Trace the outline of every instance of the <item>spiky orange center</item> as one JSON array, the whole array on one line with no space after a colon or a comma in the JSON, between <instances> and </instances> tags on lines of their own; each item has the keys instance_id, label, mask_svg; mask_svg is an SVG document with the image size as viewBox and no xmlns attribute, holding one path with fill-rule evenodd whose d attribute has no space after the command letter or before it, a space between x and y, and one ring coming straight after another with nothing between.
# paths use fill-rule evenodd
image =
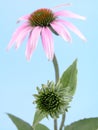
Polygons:
<instances>
[{"instance_id":1,"label":"spiky orange center","mask_svg":"<svg viewBox=\"0 0 98 130\"><path fill-rule=\"evenodd\" d=\"M37 10L31 14L30 18L29 19L31 25L34 26L41 26L41 27L45 26L49 26L51 22L55 20L57 18L54 16L54 12L53 14L52 10L44 8Z\"/></svg>"}]
</instances>

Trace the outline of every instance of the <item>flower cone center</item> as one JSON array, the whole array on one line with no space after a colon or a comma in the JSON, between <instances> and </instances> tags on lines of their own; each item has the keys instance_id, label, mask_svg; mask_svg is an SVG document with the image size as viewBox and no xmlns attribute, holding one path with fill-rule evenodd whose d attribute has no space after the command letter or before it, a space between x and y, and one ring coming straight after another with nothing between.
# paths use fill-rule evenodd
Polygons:
<instances>
[{"instance_id":1,"label":"flower cone center","mask_svg":"<svg viewBox=\"0 0 98 130\"><path fill-rule=\"evenodd\" d=\"M52 10L43 8L43 9L36 10L36 11L32 13L29 19L31 25L34 26L41 26L41 27L45 26L49 26L51 22L55 20L56 18L53 13Z\"/></svg>"}]
</instances>

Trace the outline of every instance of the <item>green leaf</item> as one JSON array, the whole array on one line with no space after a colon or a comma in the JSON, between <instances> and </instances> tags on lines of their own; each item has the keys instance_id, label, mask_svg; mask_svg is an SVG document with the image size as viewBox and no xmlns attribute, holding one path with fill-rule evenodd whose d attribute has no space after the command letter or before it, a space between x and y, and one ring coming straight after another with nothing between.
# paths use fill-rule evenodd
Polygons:
<instances>
[{"instance_id":1,"label":"green leaf","mask_svg":"<svg viewBox=\"0 0 98 130\"><path fill-rule=\"evenodd\" d=\"M38 130L49 130L49 128L42 124L37 124L35 128L33 129Z\"/></svg>"},{"instance_id":2,"label":"green leaf","mask_svg":"<svg viewBox=\"0 0 98 130\"><path fill-rule=\"evenodd\" d=\"M38 110L35 112L34 118L33 125L34 126L40 122L44 117L45 119L45 115Z\"/></svg>"},{"instance_id":3,"label":"green leaf","mask_svg":"<svg viewBox=\"0 0 98 130\"><path fill-rule=\"evenodd\" d=\"M13 122L16 126L18 130L33 130L32 126L26 122L19 118L13 115L8 113L7 115L9 116L9 117Z\"/></svg>"},{"instance_id":4,"label":"green leaf","mask_svg":"<svg viewBox=\"0 0 98 130\"><path fill-rule=\"evenodd\" d=\"M87 119L80 120L76 122L75 122L68 126L66 126L64 130L98 130L98 118L89 118Z\"/></svg>"},{"instance_id":5,"label":"green leaf","mask_svg":"<svg viewBox=\"0 0 98 130\"><path fill-rule=\"evenodd\" d=\"M69 94L73 96L74 93L76 89L77 79L77 59L72 63L73 64L69 66L67 70L66 69L60 79L60 83L61 83L63 87L68 89Z\"/></svg>"}]
</instances>

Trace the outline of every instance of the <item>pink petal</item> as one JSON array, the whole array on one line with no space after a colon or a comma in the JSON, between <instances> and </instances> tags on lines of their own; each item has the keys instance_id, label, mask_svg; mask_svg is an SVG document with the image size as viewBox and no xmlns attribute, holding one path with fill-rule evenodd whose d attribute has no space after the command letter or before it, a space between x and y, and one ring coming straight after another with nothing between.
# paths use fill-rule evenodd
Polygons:
<instances>
[{"instance_id":1,"label":"pink petal","mask_svg":"<svg viewBox=\"0 0 98 130\"><path fill-rule=\"evenodd\" d=\"M30 14L23 16L18 19L17 23L23 20L29 20Z\"/></svg>"},{"instance_id":2,"label":"pink petal","mask_svg":"<svg viewBox=\"0 0 98 130\"><path fill-rule=\"evenodd\" d=\"M52 34L48 27L43 27L41 35L43 47L45 51L46 55L50 61L51 59L52 61L54 54L54 46L53 41Z\"/></svg>"},{"instance_id":3,"label":"pink petal","mask_svg":"<svg viewBox=\"0 0 98 130\"><path fill-rule=\"evenodd\" d=\"M16 46L15 46L17 50L19 48L25 38L28 34L29 32L33 30L33 27L27 27L21 31L17 39L16 40Z\"/></svg>"},{"instance_id":4,"label":"pink petal","mask_svg":"<svg viewBox=\"0 0 98 130\"><path fill-rule=\"evenodd\" d=\"M61 4L57 6L56 6L53 8L51 9L53 10L60 7L67 6L71 6L73 4L71 3L63 3L65 4Z\"/></svg>"},{"instance_id":5,"label":"pink petal","mask_svg":"<svg viewBox=\"0 0 98 130\"><path fill-rule=\"evenodd\" d=\"M59 17L57 16L63 16L73 18L84 20L87 19L83 16L81 16L70 11L66 10L66 12L64 9L63 11L59 11L54 13L54 17L55 16Z\"/></svg>"},{"instance_id":6,"label":"pink petal","mask_svg":"<svg viewBox=\"0 0 98 130\"><path fill-rule=\"evenodd\" d=\"M82 39L85 41L86 41L86 39L82 33L80 32L78 28L71 23L67 21L62 20L58 20L59 22L65 25L67 26L65 27L67 27L76 34Z\"/></svg>"},{"instance_id":7,"label":"pink petal","mask_svg":"<svg viewBox=\"0 0 98 130\"><path fill-rule=\"evenodd\" d=\"M70 34L68 31L60 22L56 21L54 22L52 22L51 25L54 30L60 35L61 35L64 40L70 42L72 41Z\"/></svg>"},{"instance_id":8,"label":"pink petal","mask_svg":"<svg viewBox=\"0 0 98 130\"><path fill-rule=\"evenodd\" d=\"M12 38L9 43L7 47L7 50L9 50L12 46L19 35L20 32L27 27L29 26L27 25L29 24L25 23L22 25L17 29L16 30L13 34Z\"/></svg>"},{"instance_id":9,"label":"pink petal","mask_svg":"<svg viewBox=\"0 0 98 130\"><path fill-rule=\"evenodd\" d=\"M26 48L25 54L28 61L29 60L30 60L31 57L33 52L34 52L35 49L37 45L38 41L42 28L40 27L35 27L30 34Z\"/></svg>"}]
</instances>

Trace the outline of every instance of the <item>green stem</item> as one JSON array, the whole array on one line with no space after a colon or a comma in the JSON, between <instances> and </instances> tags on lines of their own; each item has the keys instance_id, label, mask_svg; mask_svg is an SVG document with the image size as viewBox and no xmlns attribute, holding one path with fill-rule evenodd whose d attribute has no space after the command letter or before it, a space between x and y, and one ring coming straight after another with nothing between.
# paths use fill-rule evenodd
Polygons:
<instances>
[{"instance_id":1,"label":"green stem","mask_svg":"<svg viewBox=\"0 0 98 130\"><path fill-rule=\"evenodd\" d=\"M54 119L54 130L57 130L57 119Z\"/></svg>"},{"instance_id":2,"label":"green stem","mask_svg":"<svg viewBox=\"0 0 98 130\"><path fill-rule=\"evenodd\" d=\"M54 54L53 62L55 73L55 82L57 83L59 79L59 69L57 60L55 55ZM54 130L57 130L57 119L54 119Z\"/></svg>"},{"instance_id":3,"label":"green stem","mask_svg":"<svg viewBox=\"0 0 98 130\"><path fill-rule=\"evenodd\" d=\"M57 83L59 79L59 68L56 56L54 54L53 62L55 73L55 82ZM61 124L59 130L62 130L64 126L65 119L66 115L66 114L65 112L62 116L62 119ZM57 130L57 119L54 119L54 130Z\"/></svg>"},{"instance_id":4,"label":"green stem","mask_svg":"<svg viewBox=\"0 0 98 130\"><path fill-rule=\"evenodd\" d=\"M59 78L59 69L57 59L55 55L54 54L53 63L55 71L55 78L56 84L58 82Z\"/></svg>"},{"instance_id":5,"label":"green stem","mask_svg":"<svg viewBox=\"0 0 98 130\"><path fill-rule=\"evenodd\" d=\"M60 129L58 130L62 130L64 126L65 119L66 115L66 111L62 116L62 121L61 122Z\"/></svg>"}]
</instances>

